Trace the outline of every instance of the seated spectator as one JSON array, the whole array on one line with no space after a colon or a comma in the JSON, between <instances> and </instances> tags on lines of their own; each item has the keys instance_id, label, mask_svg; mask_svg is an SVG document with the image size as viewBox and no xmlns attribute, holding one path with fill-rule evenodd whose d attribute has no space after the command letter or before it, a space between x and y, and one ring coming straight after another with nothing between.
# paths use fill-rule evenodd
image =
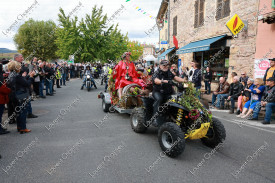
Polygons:
<instances>
[{"instance_id":1,"label":"seated spectator","mask_svg":"<svg viewBox=\"0 0 275 183\"><path fill-rule=\"evenodd\" d=\"M261 109L261 106L265 106L266 108L265 118L262 124L270 124L272 111L275 111L275 79L274 77L270 77L272 78L267 79L267 85L264 92L263 97L261 102L257 103L257 104L253 112L253 117L249 118L249 120L258 120L258 115Z\"/></svg>"},{"instance_id":2,"label":"seated spectator","mask_svg":"<svg viewBox=\"0 0 275 183\"><path fill-rule=\"evenodd\" d=\"M219 86L217 90L215 91L214 92L212 96L212 106L216 107L218 109L224 109L224 99L228 97L229 85L228 81L227 83L224 77L221 77L219 80Z\"/></svg>"},{"instance_id":3,"label":"seated spectator","mask_svg":"<svg viewBox=\"0 0 275 183\"><path fill-rule=\"evenodd\" d=\"M238 75L237 74L236 72L232 72L231 75L231 84L233 82L233 78Z\"/></svg>"},{"instance_id":4,"label":"seated spectator","mask_svg":"<svg viewBox=\"0 0 275 183\"><path fill-rule=\"evenodd\" d=\"M239 82L241 82L245 87L247 84L247 82L249 77L247 75L246 77L246 72L242 72L241 76L239 80Z\"/></svg>"},{"instance_id":5,"label":"seated spectator","mask_svg":"<svg viewBox=\"0 0 275 183\"><path fill-rule=\"evenodd\" d=\"M241 94L242 89L243 91L243 86L239 81L239 77L237 76L236 75L233 79L233 83L230 84L229 92L229 96L228 96L227 100L230 100L231 101L231 105L229 114L233 114L234 113L235 103L235 99L236 101Z\"/></svg>"},{"instance_id":6,"label":"seated spectator","mask_svg":"<svg viewBox=\"0 0 275 183\"><path fill-rule=\"evenodd\" d=\"M245 103L249 100L250 100L250 96L251 96L249 91L244 89L248 89L252 90L255 86L254 83L253 85L254 81L252 78L249 78L247 82L247 85L246 85L241 93L242 93L238 98L238 103L237 110L236 114L238 115L243 111L243 107Z\"/></svg>"},{"instance_id":7,"label":"seated spectator","mask_svg":"<svg viewBox=\"0 0 275 183\"><path fill-rule=\"evenodd\" d=\"M263 80L259 78L257 78L254 83L256 86L255 88L251 90L252 89L245 89L245 91L247 91L251 92L251 99L245 103L244 109L242 113L236 117L246 118L251 114L255 107L257 103L260 103L263 93L265 89L265 86L263 84Z\"/></svg>"}]
</instances>

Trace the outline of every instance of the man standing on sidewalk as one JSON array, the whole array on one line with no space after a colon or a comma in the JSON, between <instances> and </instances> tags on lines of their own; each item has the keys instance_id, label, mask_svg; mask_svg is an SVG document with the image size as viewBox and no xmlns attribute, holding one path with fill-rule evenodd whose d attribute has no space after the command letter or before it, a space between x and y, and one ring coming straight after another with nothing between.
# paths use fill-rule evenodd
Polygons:
<instances>
[{"instance_id":1,"label":"man standing on sidewalk","mask_svg":"<svg viewBox=\"0 0 275 183\"><path fill-rule=\"evenodd\" d=\"M275 58L271 59L270 60L270 68L267 69L263 79L266 85L266 81L270 78L272 77L275 78Z\"/></svg>"}]
</instances>

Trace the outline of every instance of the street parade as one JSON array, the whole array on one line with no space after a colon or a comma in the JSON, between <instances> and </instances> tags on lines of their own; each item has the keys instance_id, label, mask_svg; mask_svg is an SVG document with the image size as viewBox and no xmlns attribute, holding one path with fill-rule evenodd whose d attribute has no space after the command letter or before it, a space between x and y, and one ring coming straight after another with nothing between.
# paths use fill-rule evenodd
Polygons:
<instances>
[{"instance_id":1,"label":"street parade","mask_svg":"<svg viewBox=\"0 0 275 183\"><path fill-rule=\"evenodd\" d=\"M275 142L275 32L275 0L250 0L246 1L224 0L196 0L192 1L176 0L157 0L149 1L123 0L90 2L86 0L76 1L47 1L29 0L23 1L13 0L9 2L3 2L0 48L0 183L17 182L98 182L102 183L157 182L165 183L198 182L248 182L275 182Z\"/></svg>"}]
</instances>

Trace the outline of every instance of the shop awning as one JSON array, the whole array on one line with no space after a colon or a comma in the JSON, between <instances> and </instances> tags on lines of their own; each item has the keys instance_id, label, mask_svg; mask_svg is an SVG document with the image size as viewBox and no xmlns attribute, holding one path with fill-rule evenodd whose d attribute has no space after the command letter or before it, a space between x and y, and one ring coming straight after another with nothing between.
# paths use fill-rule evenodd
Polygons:
<instances>
[{"instance_id":1,"label":"shop awning","mask_svg":"<svg viewBox=\"0 0 275 183\"><path fill-rule=\"evenodd\" d=\"M159 56L158 55L158 59L165 59L165 56L175 49L175 47L170 48L168 49Z\"/></svg>"},{"instance_id":2,"label":"shop awning","mask_svg":"<svg viewBox=\"0 0 275 183\"><path fill-rule=\"evenodd\" d=\"M185 46L179 49L176 53L177 54L181 54L194 52L198 52L210 50L210 48L211 44L212 44L221 39L227 36L228 35L224 35L216 37L215 37L194 42L192 42Z\"/></svg>"}]
</instances>

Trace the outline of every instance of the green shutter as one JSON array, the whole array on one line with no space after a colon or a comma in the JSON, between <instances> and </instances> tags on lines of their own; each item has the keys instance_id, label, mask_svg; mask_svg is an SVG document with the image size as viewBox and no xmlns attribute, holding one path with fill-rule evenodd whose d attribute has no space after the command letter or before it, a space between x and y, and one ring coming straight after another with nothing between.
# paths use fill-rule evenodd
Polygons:
<instances>
[{"instance_id":1,"label":"green shutter","mask_svg":"<svg viewBox=\"0 0 275 183\"><path fill-rule=\"evenodd\" d=\"M275 0L272 0L272 8L275 8Z\"/></svg>"}]
</instances>

